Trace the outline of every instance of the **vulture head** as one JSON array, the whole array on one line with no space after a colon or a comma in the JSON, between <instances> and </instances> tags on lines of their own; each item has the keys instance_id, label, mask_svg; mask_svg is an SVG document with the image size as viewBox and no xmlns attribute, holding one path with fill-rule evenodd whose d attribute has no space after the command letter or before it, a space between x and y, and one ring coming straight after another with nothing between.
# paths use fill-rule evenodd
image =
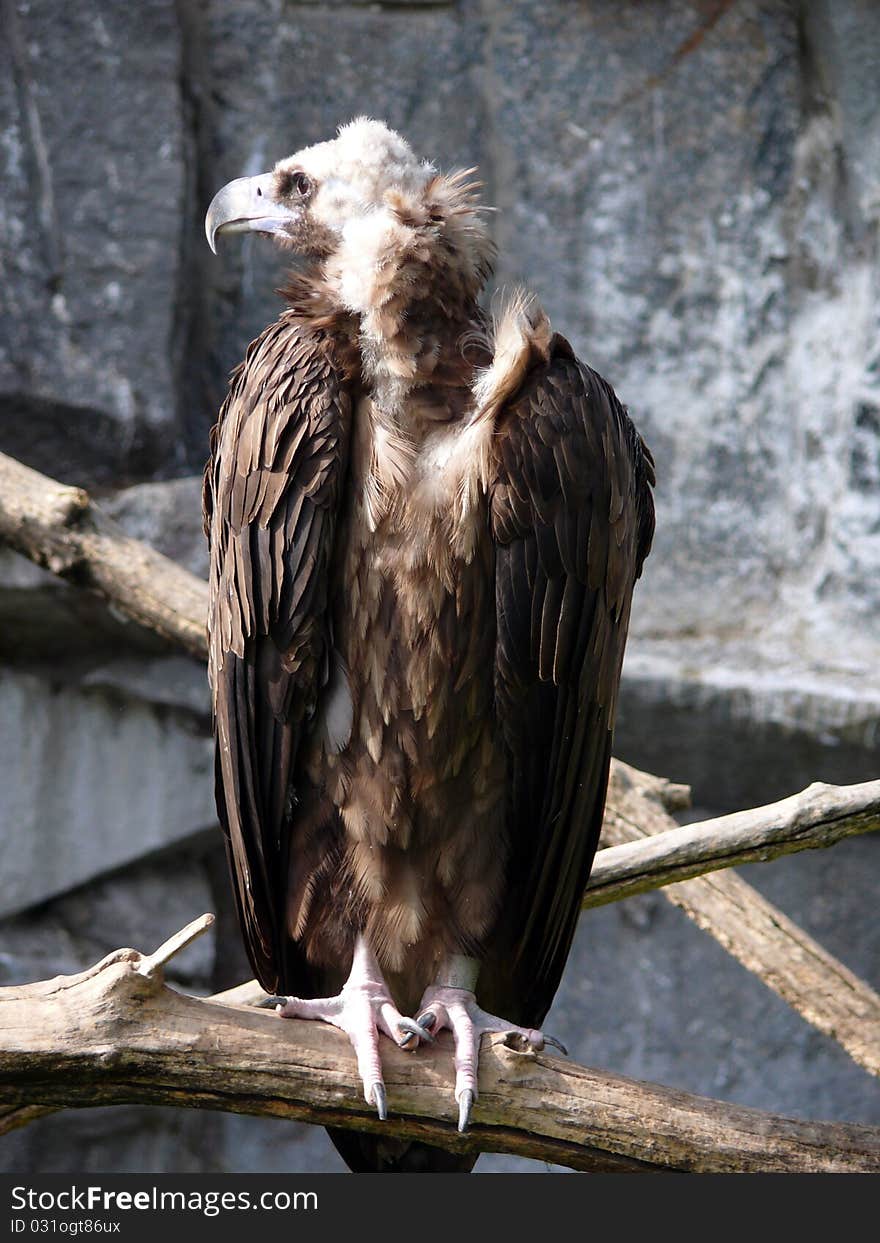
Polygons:
<instances>
[{"instance_id":1,"label":"vulture head","mask_svg":"<svg viewBox=\"0 0 880 1243\"><path fill-rule=\"evenodd\" d=\"M374 309L396 273L406 268L412 280L412 264L432 266L448 275L451 269L474 295L482 286L490 270L492 251L470 169L443 177L429 161L420 160L400 135L381 122L363 116L341 127L334 139L315 144L279 161L271 172L234 180L223 187L211 202L205 221L207 240L215 254L217 239L227 234L250 232L270 236L280 248L321 264L325 287L335 290L337 305L355 313Z\"/></svg>"}]
</instances>

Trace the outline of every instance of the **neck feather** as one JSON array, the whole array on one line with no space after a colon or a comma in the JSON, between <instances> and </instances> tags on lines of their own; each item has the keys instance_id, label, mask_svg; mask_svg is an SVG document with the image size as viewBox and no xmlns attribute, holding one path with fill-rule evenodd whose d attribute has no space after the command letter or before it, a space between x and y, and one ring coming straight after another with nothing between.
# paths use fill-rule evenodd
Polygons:
<instances>
[{"instance_id":1,"label":"neck feather","mask_svg":"<svg viewBox=\"0 0 880 1243\"><path fill-rule=\"evenodd\" d=\"M470 171L432 179L419 195L396 189L388 191L381 207L346 224L339 248L322 263L322 278L333 302L357 318L363 375L382 414L395 421L410 392L431 382L440 362L461 351L462 338L472 333L480 317L477 300L490 272L493 248L478 210L475 185L469 181Z\"/></svg>"}]
</instances>

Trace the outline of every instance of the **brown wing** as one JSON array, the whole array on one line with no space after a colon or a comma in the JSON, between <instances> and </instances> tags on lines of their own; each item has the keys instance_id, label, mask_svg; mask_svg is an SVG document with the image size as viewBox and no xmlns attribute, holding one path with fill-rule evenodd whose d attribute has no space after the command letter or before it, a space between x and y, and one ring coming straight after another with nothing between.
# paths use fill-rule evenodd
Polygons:
<instances>
[{"instance_id":1,"label":"brown wing","mask_svg":"<svg viewBox=\"0 0 880 1243\"><path fill-rule=\"evenodd\" d=\"M253 969L263 987L274 993L286 974L290 947L284 924L289 820L297 794L291 782L298 748L314 714L318 692L326 679L330 644L327 593L339 495L347 457L350 400L326 339L285 314L254 341L231 381L230 390L213 433L205 481L205 519L210 545L209 676L212 688L216 744L216 792L219 817L224 828L240 923Z\"/></svg>"},{"instance_id":2,"label":"brown wing","mask_svg":"<svg viewBox=\"0 0 880 1243\"><path fill-rule=\"evenodd\" d=\"M508 755L511 856L503 918L490 952L495 961L481 976L502 1014L519 1013L519 1022L541 1023L557 989L574 934L583 893L600 832L607 781L615 707L633 589L653 537L653 461L610 386L599 375L577 361L566 341L556 336L549 361L531 372L499 422L497 468L490 495L492 531L496 542L496 711Z\"/></svg>"}]
</instances>

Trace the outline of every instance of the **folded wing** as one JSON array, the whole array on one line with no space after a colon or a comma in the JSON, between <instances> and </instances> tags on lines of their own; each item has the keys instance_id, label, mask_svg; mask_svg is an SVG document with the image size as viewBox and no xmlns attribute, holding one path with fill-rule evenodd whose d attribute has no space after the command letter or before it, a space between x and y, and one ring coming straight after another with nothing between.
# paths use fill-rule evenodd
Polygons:
<instances>
[{"instance_id":1,"label":"folded wing","mask_svg":"<svg viewBox=\"0 0 880 1243\"><path fill-rule=\"evenodd\" d=\"M496 710L508 760L510 849L509 882L502 919L483 976L489 1007L533 1026L541 1022L555 994L571 944L602 821L616 702L633 589L653 536L653 460L608 383L576 359L564 338L554 337L548 362L533 369L498 419L496 472L490 486L491 525L496 547Z\"/></svg>"},{"instance_id":2,"label":"folded wing","mask_svg":"<svg viewBox=\"0 0 880 1243\"><path fill-rule=\"evenodd\" d=\"M288 957L293 951L285 926L289 825L296 798L296 758L314 717L318 695L328 678L331 643L328 609L328 580L347 453L351 401L324 334L306 329L289 313L270 326L250 347L244 363L235 372L212 439L205 479L205 522L210 544L209 672L215 721L217 806L226 837L239 917L253 970L266 991L276 992L289 975Z\"/></svg>"}]
</instances>

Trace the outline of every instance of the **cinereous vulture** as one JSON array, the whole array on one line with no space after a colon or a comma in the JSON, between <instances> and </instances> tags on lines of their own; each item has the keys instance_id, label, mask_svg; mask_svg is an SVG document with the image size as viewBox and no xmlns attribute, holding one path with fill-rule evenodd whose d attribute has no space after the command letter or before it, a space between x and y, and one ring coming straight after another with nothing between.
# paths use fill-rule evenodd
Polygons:
<instances>
[{"instance_id":1,"label":"cinereous vulture","mask_svg":"<svg viewBox=\"0 0 880 1243\"><path fill-rule=\"evenodd\" d=\"M534 299L519 293L488 318L479 302L494 251L469 171L442 175L383 123L363 117L278 163L271 172L233 181L217 192L206 217L207 238L255 230L302 259L284 292L286 307L247 349L213 429L203 497L211 560L209 638L216 744L216 788L241 926L253 970L284 1016L327 1021L349 1034L367 1101L386 1117L380 1034L411 1050L446 1027L454 1033L458 1128L466 1128L478 1088L477 1053L484 1032L517 1031L537 1050L549 1039L539 1030L561 979L601 826L615 711L631 598L653 535L652 458L608 382L580 361ZM475 1160L417 1143L341 1131L332 1138L353 1170L469 1169Z\"/></svg>"}]
</instances>

